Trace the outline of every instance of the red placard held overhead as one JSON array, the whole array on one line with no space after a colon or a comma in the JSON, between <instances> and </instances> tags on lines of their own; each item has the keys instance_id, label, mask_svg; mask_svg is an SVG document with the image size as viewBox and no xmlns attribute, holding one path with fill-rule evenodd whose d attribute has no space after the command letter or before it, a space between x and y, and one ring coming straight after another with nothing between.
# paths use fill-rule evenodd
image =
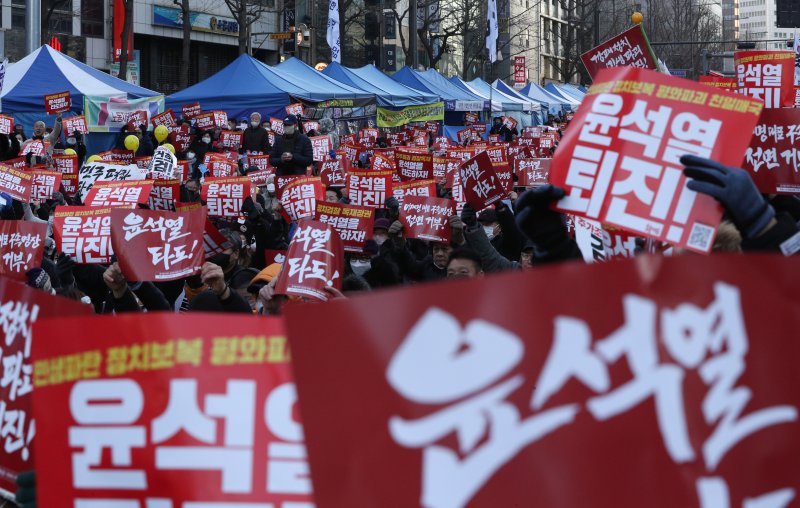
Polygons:
<instances>
[{"instance_id":1,"label":"red placard held overhead","mask_svg":"<svg viewBox=\"0 0 800 508\"><path fill-rule=\"evenodd\" d=\"M88 192L84 201L84 205L99 207L117 207L134 208L138 205L148 203L149 197L153 184L153 180L137 180L133 181L105 181L95 183Z\"/></svg>"},{"instance_id":2,"label":"red placard held overhead","mask_svg":"<svg viewBox=\"0 0 800 508\"><path fill-rule=\"evenodd\" d=\"M300 116L301 118L304 114L304 108L302 103L295 103L285 106L285 110L287 114L295 116Z\"/></svg>"},{"instance_id":3,"label":"red placard held overhead","mask_svg":"<svg viewBox=\"0 0 800 508\"><path fill-rule=\"evenodd\" d=\"M43 423L37 430L37 502L43 506L146 507L243 507L312 507L311 486L285 334L281 319L230 315L151 313L96 317L89 321L56 319L36 330L33 346L35 417ZM132 452L94 455L90 451L112 449Z\"/></svg>"},{"instance_id":4,"label":"red placard held overhead","mask_svg":"<svg viewBox=\"0 0 800 508\"><path fill-rule=\"evenodd\" d=\"M237 150L241 147L243 136L243 132L237 131L231 131L225 130L221 131L219 144L226 149L231 150Z\"/></svg>"},{"instance_id":5,"label":"red placard held overhead","mask_svg":"<svg viewBox=\"0 0 800 508\"><path fill-rule=\"evenodd\" d=\"M76 263L85 264L109 264L113 252L110 235L111 214L111 207L103 208L83 206L59 206L54 213L54 238L59 251L69 255Z\"/></svg>"},{"instance_id":6,"label":"red placard held overhead","mask_svg":"<svg viewBox=\"0 0 800 508\"><path fill-rule=\"evenodd\" d=\"M151 210L171 211L175 211L175 203L180 200L180 180L175 179L173 180L155 180L150 193L148 201L148 205Z\"/></svg>"},{"instance_id":7,"label":"red placard held overhead","mask_svg":"<svg viewBox=\"0 0 800 508\"><path fill-rule=\"evenodd\" d=\"M366 241L372 238L375 212L373 208L337 203L317 202L315 220L334 227L342 240L344 250L352 252L363 252Z\"/></svg>"},{"instance_id":8,"label":"red placard held overhead","mask_svg":"<svg viewBox=\"0 0 800 508\"><path fill-rule=\"evenodd\" d=\"M10 135L14 130L14 120L12 116L4 115L0 114L0 134Z\"/></svg>"},{"instance_id":9,"label":"red placard held overhead","mask_svg":"<svg viewBox=\"0 0 800 508\"><path fill-rule=\"evenodd\" d=\"M321 136L313 136L309 138L312 144L313 156L313 161L322 161L327 158L332 147L331 146L330 138L326 135Z\"/></svg>"},{"instance_id":10,"label":"red placard held overhead","mask_svg":"<svg viewBox=\"0 0 800 508\"><path fill-rule=\"evenodd\" d=\"M30 202L32 182L32 175L27 172L13 168L13 167L0 164L0 191L10 195L11 198L26 203Z\"/></svg>"},{"instance_id":11,"label":"red placard held overhead","mask_svg":"<svg viewBox=\"0 0 800 508\"><path fill-rule=\"evenodd\" d=\"M452 232L449 222L449 217L455 215L455 204L452 200L433 197L406 196L401 206L399 219L404 227L403 234L404 238L414 238L437 242L450 242Z\"/></svg>"},{"instance_id":12,"label":"red placard held overhead","mask_svg":"<svg viewBox=\"0 0 800 508\"><path fill-rule=\"evenodd\" d=\"M642 26L638 24L581 55L581 59L589 74L593 79L601 69L625 66L657 70L657 64Z\"/></svg>"},{"instance_id":13,"label":"red placard held overhead","mask_svg":"<svg viewBox=\"0 0 800 508\"><path fill-rule=\"evenodd\" d=\"M31 200L40 201L44 201L52 198L54 192L59 191L62 177L61 173L57 171L36 170L29 173L32 175Z\"/></svg>"},{"instance_id":14,"label":"red placard held overhead","mask_svg":"<svg viewBox=\"0 0 800 508\"><path fill-rule=\"evenodd\" d=\"M501 199L505 196L506 192L495 172L494 167L488 152L484 151L462 164L459 169L461 186L463 187L466 202L475 210L480 210Z\"/></svg>"},{"instance_id":15,"label":"red placard held overhead","mask_svg":"<svg viewBox=\"0 0 800 508\"><path fill-rule=\"evenodd\" d=\"M745 154L743 168L749 171L759 190L767 194L800 194L800 134L800 109L792 108L781 108L779 109L764 109L756 126L750 144Z\"/></svg>"},{"instance_id":16,"label":"red placard held overhead","mask_svg":"<svg viewBox=\"0 0 800 508\"><path fill-rule=\"evenodd\" d=\"M800 384L797 318L800 313L800 273L795 260L772 254L742 261L741 256L640 258L595 266L564 264L491 277L405 288L334 301L310 311L303 305L285 307L293 363L312 472L315 500L319 506L473 507L748 507L780 498L779 506L791 506L800 483ZM602 288L600 307L597 291L546 291L552 288Z\"/></svg>"},{"instance_id":17,"label":"red placard held overhead","mask_svg":"<svg viewBox=\"0 0 800 508\"><path fill-rule=\"evenodd\" d=\"M796 54L792 51L743 51L734 53L734 62L736 69L737 85L739 93L763 101L766 108L794 107L794 74Z\"/></svg>"},{"instance_id":18,"label":"red placard held overhead","mask_svg":"<svg viewBox=\"0 0 800 508\"><path fill-rule=\"evenodd\" d=\"M74 116L62 119L62 125L64 132L68 135L77 132L84 134L88 133L88 129L84 115L80 115L78 116Z\"/></svg>"},{"instance_id":19,"label":"red placard held overhead","mask_svg":"<svg viewBox=\"0 0 800 508\"><path fill-rule=\"evenodd\" d=\"M397 170L401 180L428 180L432 178L433 166L433 159L432 155L405 151L400 149L396 152Z\"/></svg>"},{"instance_id":20,"label":"red placard held overhead","mask_svg":"<svg viewBox=\"0 0 800 508\"><path fill-rule=\"evenodd\" d=\"M209 216L232 217L238 217L240 213L244 200L253 193L252 183L249 178L245 177L211 178L206 178L201 193L201 199L207 203Z\"/></svg>"},{"instance_id":21,"label":"red placard held overhead","mask_svg":"<svg viewBox=\"0 0 800 508\"><path fill-rule=\"evenodd\" d=\"M392 194L398 201L402 205L406 196L436 197L436 181L431 179L432 180L415 180L393 184L392 189Z\"/></svg>"},{"instance_id":22,"label":"red placard held overhead","mask_svg":"<svg viewBox=\"0 0 800 508\"><path fill-rule=\"evenodd\" d=\"M18 280L26 280L26 272L35 267L40 267L44 250L45 238L47 234L47 224L13 220L2 220L0 224L0 275Z\"/></svg>"},{"instance_id":23,"label":"red placard held overhead","mask_svg":"<svg viewBox=\"0 0 800 508\"><path fill-rule=\"evenodd\" d=\"M169 128L177 126L176 116L171 108L163 112L158 114L151 117L150 121L153 126L163 125Z\"/></svg>"},{"instance_id":24,"label":"red placard held overhead","mask_svg":"<svg viewBox=\"0 0 800 508\"><path fill-rule=\"evenodd\" d=\"M52 158L55 169L63 174L70 174L77 175L78 171L78 159L77 155L70 155L62 154L60 155L53 155Z\"/></svg>"},{"instance_id":25,"label":"red placard held overhead","mask_svg":"<svg viewBox=\"0 0 800 508\"><path fill-rule=\"evenodd\" d=\"M301 220L289 246L288 252L275 289L276 294L284 294L292 296L308 297L324 301L328 299L330 293L324 289L330 286L340 290L343 276L344 259L342 241L336 229L327 224L310 220Z\"/></svg>"},{"instance_id":26,"label":"red placard held overhead","mask_svg":"<svg viewBox=\"0 0 800 508\"><path fill-rule=\"evenodd\" d=\"M715 90L707 86L652 71L624 67L600 71L554 156L550 174L550 182L566 190L567 196L558 203L558 210L616 226L632 232L700 252L710 252L722 212L720 205L710 196L699 194L687 188L680 157L687 153L707 157L728 165L739 166L763 106L759 101L739 95Z\"/></svg>"},{"instance_id":27,"label":"red placard held overhead","mask_svg":"<svg viewBox=\"0 0 800 508\"><path fill-rule=\"evenodd\" d=\"M54 114L69 111L71 107L71 99L69 91L46 95L44 96L45 110L48 114Z\"/></svg>"},{"instance_id":28,"label":"red placard held overhead","mask_svg":"<svg viewBox=\"0 0 800 508\"><path fill-rule=\"evenodd\" d=\"M345 172L342 167L342 161L338 160L325 160L321 166L319 174L324 185L327 186L341 187L345 185Z\"/></svg>"},{"instance_id":29,"label":"red placard held overhead","mask_svg":"<svg viewBox=\"0 0 800 508\"><path fill-rule=\"evenodd\" d=\"M183 118L189 120L193 119L202 113L202 109L200 103L196 101L196 103L184 105L182 107L182 114Z\"/></svg>"},{"instance_id":30,"label":"red placard held overhead","mask_svg":"<svg viewBox=\"0 0 800 508\"><path fill-rule=\"evenodd\" d=\"M293 222L306 218L313 218L315 213L317 202L322 202L325 198L325 189L319 177L308 177L300 176L292 180L280 189L281 212L289 222Z\"/></svg>"},{"instance_id":31,"label":"red placard held overhead","mask_svg":"<svg viewBox=\"0 0 800 508\"><path fill-rule=\"evenodd\" d=\"M112 244L116 252L125 252L126 256L120 256L118 260L123 273L128 280L145 281L167 281L180 279L199 272L204 261L203 237L206 218L206 208L201 208L184 212L175 212L148 210L130 210L116 209L111 211L111 234Z\"/></svg>"},{"instance_id":32,"label":"red placard held overhead","mask_svg":"<svg viewBox=\"0 0 800 508\"><path fill-rule=\"evenodd\" d=\"M392 179L394 171L376 171L368 169L351 169L347 175L347 181L346 194L349 199L351 204L376 208L380 208L384 207L386 199L391 195Z\"/></svg>"},{"instance_id":33,"label":"red placard held overhead","mask_svg":"<svg viewBox=\"0 0 800 508\"><path fill-rule=\"evenodd\" d=\"M549 176L550 166L552 159L530 158L519 158L515 160L515 170L518 180L516 185L522 187L535 187L547 184Z\"/></svg>"}]
</instances>

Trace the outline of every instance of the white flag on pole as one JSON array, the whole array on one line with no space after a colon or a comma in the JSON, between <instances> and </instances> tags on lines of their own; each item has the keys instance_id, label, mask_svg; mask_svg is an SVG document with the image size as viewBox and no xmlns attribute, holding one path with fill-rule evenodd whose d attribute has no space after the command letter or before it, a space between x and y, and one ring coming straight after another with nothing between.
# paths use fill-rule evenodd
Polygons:
<instances>
[{"instance_id":1,"label":"white flag on pole","mask_svg":"<svg viewBox=\"0 0 800 508\"><path fill-rule=\"evenodd\" d=\"M499 32L498 29L498 21L496 4L496 0L488 0L487 17L487 24L486 47L488 49L490 62L494 63L497 59L497 41Z\"/></svg>"},{"instance_id":2,"label":"white flag on pole","mask_svg":"<svg viewBox=\"0 0 800 508\"><path fill-rule=\"evenodd\" d=\"M329 0L329 5L327 29L326 40L331 50L331 61L341 63L341 53L338 0Z\"/></svg>"}]
</instances>

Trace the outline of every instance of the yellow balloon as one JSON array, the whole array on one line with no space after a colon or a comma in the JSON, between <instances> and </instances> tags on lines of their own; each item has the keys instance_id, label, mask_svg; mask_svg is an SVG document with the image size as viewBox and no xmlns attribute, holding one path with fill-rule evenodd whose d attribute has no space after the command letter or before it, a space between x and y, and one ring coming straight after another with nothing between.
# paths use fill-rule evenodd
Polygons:
<instances>
[{"instance_id":1,"label":"yellow balloon","mask_svg":"<svg viewBox=\"0 0 800 508\"><path fill-rule=\"evenodd\" d=\"M71 148L66 148L63 153L66 155L77 155L76 151L75 150Z\"/></svg>"},{"instance_id":2,"label":"yellow balloon","mask_svg":"<svg viewBox=\"0 0 800 508\"><path fill-rule=\"evenodd\" d=\"M173 154L175 154L175 149L173 145L169 143L164 143L166 144L160 145L166 148Z\"/></svg>"},{"instance_id":3,"label":"yellow balloon","mask_svg":"<svg viewBox=\"0 0 800 508\"><path fill-rule=\"evenodd\" d=\"M138 138L134 135L127 135L124 141L124 145L126 149L135 152L139 147L140 142Z\"/></svg>"},{"instance_id":4,"label":"yellow balloon","mask_svg":"<svg viewBox=\"0 0 800 508\"><path fill-rule=\"evenodd\" d=\"M168 137L169 133L167 127L163 125L158 125L154 130L154 135L156 139L159 143L163 141Z\"/></svg>"},{"instance_id":5,"label":"yellow balloon","mask_svg":"<svg viewBox=\"0 0 800 508\"><path fill-rule=\"evenodd\" d=\"M101 157L100 156L95 154L96 155L92 155L85 161L88 163L92 163L96 161L100 161L101 159Z\"/></svg>"},{"instance_id":6,"label":"yellow balloon","mask_svg":"<svg viewBox=\"0 0 800 508\"><path fill-rule=\"evenodd\" d=\"M631 16L631 21L635 24L641 24L643 20L643 14L640 12L634 12Z\"/></svg>"}]
</instances>

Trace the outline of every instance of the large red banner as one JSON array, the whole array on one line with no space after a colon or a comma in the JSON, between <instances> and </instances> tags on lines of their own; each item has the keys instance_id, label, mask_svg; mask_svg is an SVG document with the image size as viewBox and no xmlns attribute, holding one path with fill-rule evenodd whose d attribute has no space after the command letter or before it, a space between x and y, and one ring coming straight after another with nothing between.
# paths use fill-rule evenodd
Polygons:
<instances>
[{"instance_id":1,"label":"large red banner","mask_svg":"<svg viewBox=\"0 0 800 508\"><path fill-rule=\"evenodd\" d=\"M497 176L490 156L488 152L483 151L462 164L459 169L461 186L463 187L466 202L475 210L480 210L503 198L506 193L504 188Z\"/></svg>"},{"instance_id":2,"label":"large red banner","mask_svg":"<svg viewBox=\"0 0 800 508\"><path fill-rule=\"evenodd\" d=\"M276 294L305 297L326 301L330 295L324 288L329 286L341 290L343 277L344 259L342 240L334 227L318 221L301 220L290 244L275 290Z\"/></svg>"},{"instance_id":3,"label":"large red banner","mask_svg":"<svg viewBox=\"0 0 800 508\"><path fill-rule=\"evenodd\" d=\"M366 241L372 238L375 215L375 209L367 207L336 203L317 202L316 207L315 220L331 226L336 229L342 241L344 250L351 252L363 252Z\"/></svg>"},{"instance_id":4,"label":"large red banner","mask_svg":"<svg viewBox=\"0 0 800 508\"><path fill-rule=\"evenodd\" d=\"M293 222L306 218L313 218L315 214L316 204L325 200L325 189L319 177L309 177L301 176L293 179L280 189L281 212L289 222Z\"/></svg>"},{"instance_id":5,"label":"large red banner","mask_svg":"<svg viewBox=\"0 0 800 508\"><path fill-rule=\"evenodd\" d=\"M581 55L581 59L589 74L594 79L600 69L626 66L649 69L657 69L657 64L650 47L643 29L641 25L636 25L631 28Z\"/></svg>"},{"instance_id":6,"label":"large red banner","mask_svg":"<svg viewBox=\"0 0 800 508\"><path fill-rule=\"evenodd\" d=\"M424 506L428 507L597 506L717 507L770 505L789 506L800 486L800 373L796 366L800 345L795 339L800 321L800 277L795 260L774 256L641 258L596 266L564 265L488 278L396 290L338 301L316 308L311 320L305 307L286 308L287 325L318 506ZM603 310L598 309L596 291L574 291L560 298L541 288L554 286L602 288ZM358 322L356 327L330 326L338 322Z\"/></svg>"},{"instance_id":7,"label":"large red banner","mask_svg":"<svg viewBox=\"0 0 800 508\"><path fill-rule=\"evenodd\" d=\"M115 252L125 252L126 256L120 256L118 260L123 273L128 280L143 281L166 281L180 279L199 272L204 261L203 237L207 210L202 207L191 211L181 212L115 209L111 211L111 240Z\"/></svg>"},{"instance_id":8,"label":"large red banner","mask_svg":"<svg viewBox=\"0 0 800 508\"><path fill-rule=\"evenodd\" d=\"M59 251L69 255L76 263L87 264L108 264L113 254L111 240L111 208L103 208L79 206L59 206L54 213L54 238Z\"/></svg>"},{"instance_id":9,"label":"large red banner","mask_svg":"<svg viewBox=\"0 0 800 508\"><path fill-rule=\"evenodd\" d=\"M238 217L244 200L253 192L251 180L246 176L244 177L216 178L206 178L201 193L202 200L205 201L208 207L208 215L212 216L231 217Z\"/></svg>"},{"instance_id":10,"label":"large red banner","mask_svg":"<svg viewBox=\"0 0 800 508\"><path fill-rule=\"evenodd\" d=\"M349 199L351 204L376 208L382 208L391 192L393 171L377 171L366 169L353 169L348 172L347 177L346 195Z\"/></svg>"},{"instance_id":11,"label":"large red banner","mask_svg":"<svg viewBox=\"0 0 800 508\"><path fill-rule=\"evenodd\" d=\"M49 318L93 314L93 308L64 298L51 296L40 290L15 282L5 277L0 277L0 335L3 339L0 354L4 372L0 386L0 404L3 424L0 428L2 443L0 450L0 492L13 494L18 488L15 482L17 473L34 469L33 443L37 432L35 420L31 411L31 395L33 388L31 353L32 339L31 327L34 322Z\"/></svg>"},{"instance_id":12,"label":"large red banner","mask_svg":"<svg viewBox=\"0 0 800 508\"><path fill-rule=\"evenodd\" d=\"M800 194L800 144L800 109L793 108L763 109L746 154L743 167L749 171L759 190L768 194Z\"/></svg>"},{"instance_id":13,"label":"large red banner","mask_svg":"<svg viewBox=\"0 0 800 508\"><path fill-rule=\"evenodd\" d=\"M713 89L700 84L652 71L623 67L600 71L555 154L550 174L550 182L565 189L568 195L558 203L558 208L562 211L613 225L632 232L700 252L710 251L721 216L721 207L712 197L688 190L679 158L686 153L714 159L731 166L739 165L763 106L759 101Z\"/></svg>"},{"instance_id":14,"label":"large red banner","mask_svg":"<svg viewBox=\"0 0 800 508\"><path fill-rule=\"evenodd\" d=\"M766 108L794 107L794 83L795 53L791 51L744 51L735 53L734 60L739 93L763 101Z\"/></svg>"},{"instance_id":15,"label":"large red banner","mask_svg":"<svg viewBox=\"0 0 800 508\"><path fill-rule=\"evenodd\" d=\"M401 205L399 221L404 225L404 238L414 238L437 242L450 242L452 233L448 217L455 215L455 204L452 200L432 197L407 196Z\"/></svg>"},{"instance_id":16,"label":"large red banner","mask_svg":"<svg viewBox=\"0 0 800 508\"><path fill-rule=\"evenodd\" d=\"M30 202L32 182L32 175L22 170L19 170L7 165L0 164L0 191L8 194L12 198L26 203Z\"/></svg>"},{"instance_id":17,"label":"large red banner","mask_svg":"<svg viewBox=\"0 0 800 508\"><path fill-rule=\"evenodd\" d=\"M40 506L216 508L313 507L311 485L284 329L280 319L209 315L141 314L75 319L58 319L36 324L33 352L35 418L44 423L37 431L37 501Z\"/></svg>"},{"instance_id":18,"label":"large red banner","mask_svg":"<svg viewBox=\"0 0 800 508\"><path fill-rule=\"evenodd\" d=\"M16 220L2 220L0 224L0 275L20 280L26 280L26 272L35 267L40 267L44 250L45 239L47 234L47 224Z\"/></svg>"}]
</instances>

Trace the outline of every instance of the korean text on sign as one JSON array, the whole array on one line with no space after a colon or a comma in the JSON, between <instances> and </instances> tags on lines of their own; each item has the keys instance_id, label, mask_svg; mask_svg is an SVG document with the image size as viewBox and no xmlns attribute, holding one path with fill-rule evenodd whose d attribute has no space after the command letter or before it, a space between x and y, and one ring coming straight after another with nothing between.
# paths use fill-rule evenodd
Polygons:
<instances>
[{"instance_id":1,"label":"korean text on sign","mask_svg":"<svg viewBox=\"0 0 800 508\"><path fill-rule=\"evenodd\" d=\"M201 196L208 206L208 213L210 216L233 217L237 217L240 213L244 201L252 192L252 183L248 177L232 177L228 178L206 178L202 189Z\"/></svg>"},{"instance_id":2,"label":"korean text on sign","mask_svg":"<svg viewBox=\"0 0 800 508\"><path fill-rule=\"evenodd\" d=\"M83 206L59 206L54 214L54 236L58 250L70 256L76 263L85 264L104 264L109 263L113 252L110 236L111 219L110 218L111 208L102 208Z\"/></svg>"}]
</instances>

